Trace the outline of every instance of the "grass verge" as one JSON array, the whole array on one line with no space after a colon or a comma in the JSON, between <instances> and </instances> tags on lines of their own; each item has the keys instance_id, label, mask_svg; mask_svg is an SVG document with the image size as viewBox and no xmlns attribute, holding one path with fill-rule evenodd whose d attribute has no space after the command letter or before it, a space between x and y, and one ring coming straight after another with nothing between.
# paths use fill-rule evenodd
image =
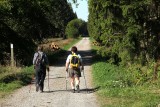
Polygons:
<instances>
[{"instance_id":1,"label":"grass verge","mask_svg":"<svg viewBox=\"0 0 160 107\"><path fill-rule=\"evenodd\" d=\"M101 107L156 107L160 106L160 82L159 80L155 81L148 81L152 79L150 78L153 74L152 70L148 69L146 69L144 73L139 69L137 69L134 65L129 68L127 68L108 63L107 60L96 53L98 47L94 46L93 49L92 53L94 54L93 60L92 69L93 82L95 87L99 87L99 90L97 91L98 101L100 101L100 103Z\"/></svg>"},{"instance_id":2,"label":"grass verge","mask_svg":"<svg viewBox=\"0 0 160 107\"><path fill-rule=\"evenodd\" d=\"M34 73L33 70L33 66L29 67L21 68L12 67L8 66L3 67L5 66L0 66L1 70L0 71L1 76L0 77L0 98L4 98L7 95L14 91L14 90L19 88L30 83L31 82L31 78Z\"/></svg>"},{"instance_id":3,"label":"grass verge","mask_svg":"<svg viewBox=\"0 0 160 107\"><path fill-rule=\"evenodd\" d=\"M154 107L158 106L158 105L160 101L160 93L159 86L160 84L154 83L156 84L150 83L143 85L137 86L135 85L131 86L127 86L121 79L121 78L125 78L125 74L126 76L124 69L118 67L108 63L102 62L98 62L93 65L93 80L95 84L93 84L97 87L100 87L99 91L97 93L99 97L99 101L101 101L101 106L104 107ZM124 73L121 73L122 72Z\"/></svg>"}]
</instances>

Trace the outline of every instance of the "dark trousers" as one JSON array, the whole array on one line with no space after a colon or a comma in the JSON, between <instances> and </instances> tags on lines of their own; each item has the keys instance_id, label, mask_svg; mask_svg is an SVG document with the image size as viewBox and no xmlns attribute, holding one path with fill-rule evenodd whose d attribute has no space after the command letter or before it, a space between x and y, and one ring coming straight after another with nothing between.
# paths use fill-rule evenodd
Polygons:
<instances>
[{"instance_id":1,"label":"dark trousers","mask_svg":"<svg viewBox=\"0 0 160 107\"><path fill-rule=\"evenodd\" d=\"M44 91L43 90L44 86L44 82L46 75L46 67L41 67L43 68L37 67L34 69L36 70L35 75L36 73L36 86L38 84L40 88L40 90Z\"/></svg>"}]
</instances>

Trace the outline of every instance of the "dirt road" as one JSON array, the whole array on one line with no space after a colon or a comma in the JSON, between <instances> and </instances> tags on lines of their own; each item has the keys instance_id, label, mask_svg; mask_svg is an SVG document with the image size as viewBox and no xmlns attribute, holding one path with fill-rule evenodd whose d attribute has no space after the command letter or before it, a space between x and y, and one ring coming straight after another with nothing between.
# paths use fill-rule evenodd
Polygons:
<instances>
[{"instance_id":1,"label":"dirt road","mask_svg":"<svg viewBox=\"0 0 160 107\"><path fill-rule=\"evenodd\" d=\"M37 92L35 90L35 85L33 84L31 86L26 86L16 91L11 95L7 98L0 102L0 106L3 107L97 107L99 106L96 100L95 93L94 94L95 90L93 86L92 88L91 81L91 63L90 42L88 38L83 38L81 41L76 44L77 47L84 61L85 67L84 66L85 80L82 74L82 78L81 76L80 81L81 79L80 88L81 89L80 93L71 93L70 90L69 78L66 80L68 80L67 85L67 91L66 88L66 81L65 76L66 78L65 67L65 62L66 58L65 58L60 61L62 63L57 63L56 65L50 66L49 79L49 88L48 85L48 73L45 80L44 92L43 93ZM85 79L87 83L87 89L86 91ZM63 60L63 64L62 62ZM30 89L30 93L29 91Z\"/></svg>"}]
</instances>

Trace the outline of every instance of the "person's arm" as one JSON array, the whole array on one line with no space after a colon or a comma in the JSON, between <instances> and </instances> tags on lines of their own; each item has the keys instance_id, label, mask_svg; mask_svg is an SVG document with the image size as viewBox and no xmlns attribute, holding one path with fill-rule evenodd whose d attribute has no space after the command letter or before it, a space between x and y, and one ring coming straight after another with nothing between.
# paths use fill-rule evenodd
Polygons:
<instances>
[{"instance_id":1,"label":"person's arm","mask_svg":"<svg viewBox=\"0 0 160 107\"><path fill-rule=\"evenodd\" d=\"M37 57L38 57L38 53L35 53L33 58L33 62L32 60L34 66L34 70L35 69Z\"/></svg>"},{"instance_id":2,"label":"person's arm","mask_svg":"<svg viewBox=\"0 0 160 107\"><path fill-rule=\"evenodd\" d=\"M69 63L67 62L66 61L65 70L67 73L68 71Z\"/></svg>"},{"instance_id":3,"label":"person's arm","mask_svg":"<svg viewBox=\"0 0 160 107\"><path fill-rule=\"evenodd\" d=\"M65 66L65 71L68 72L69 63L70 61L69 62L70 58L70 54L67 58Z\"/></svg>"},{"instance_id":4,"label":"person's arm","mask_svg":"<svg viewBox=\"0 0 160 107\"><path fill-rule=\"evenodd\" d=\"M37 64L36 63L36 59L38 54L36 53L35 52L33 59L33 65Z\"/></svg>"}]
</instances>

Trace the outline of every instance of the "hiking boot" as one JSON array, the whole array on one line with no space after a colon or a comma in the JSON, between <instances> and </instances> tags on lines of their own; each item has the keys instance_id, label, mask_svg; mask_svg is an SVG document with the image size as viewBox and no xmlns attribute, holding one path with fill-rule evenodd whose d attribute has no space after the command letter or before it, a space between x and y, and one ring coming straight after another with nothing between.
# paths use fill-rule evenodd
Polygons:
<instances>
[{"instance_id":1,"label":"hiking boot","mask_svg":"<svg viewBox=\"0 0 160 107\"><path fill-rule=\"evenodd\" d=\"M39 90L39 84L36 84L36 92L40 91Z\"/></svg>"},{"instance_id":2,"label":"hiking boot","mask_svg":"<svg viewBox=\"0 0 160 107\"><path fill-rule=\"evenodd\" d=\"M76 87L77 89L78 94L80 91L79 85L77 85Z\"/></svg>"},{"instance_id":3,"label":"hiking boot","mask_svg":"<svg viewBox=\"0 0 160 107\"><path fill-rule=\"evenodd\" d=\"M74 93L75 93L75 89L72 89L71 92Z\"/></svg>"},{"instance_id":4,"label":"hiking boot","mask_svg":"<svg viewBox=\"0 0 160 107\"><path fill-rule=\"evenodd\" d=\"M40 90L40 93L43 93L43 90Z\"/></svg>"},{"instance_id":5,"label":"hiking boot","mask_svg":"<svg viewBox=\"0 0 160 107\"><path fill-rule=\"evenodd\" d=\"M40 92L43 92L43 86L41 85L39 85Z\"/></svg>"}]
</instances>

